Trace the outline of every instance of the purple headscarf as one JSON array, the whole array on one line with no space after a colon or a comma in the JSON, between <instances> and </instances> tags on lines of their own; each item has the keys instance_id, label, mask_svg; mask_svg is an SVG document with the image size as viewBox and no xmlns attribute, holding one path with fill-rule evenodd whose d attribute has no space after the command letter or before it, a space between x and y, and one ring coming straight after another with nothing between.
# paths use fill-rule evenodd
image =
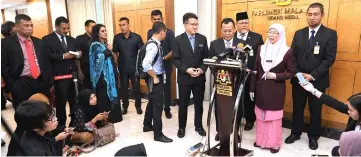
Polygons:
<instances>
[{"instance_id":1,"label":"purple headscarf","mask_svg":"<svg viewBox=\"0 0 361 157\"><path fill-rule=\"evenodd\" d=\"M361 156L361 132L359 131L348 131L350 132L346 132L342 133L339 143L340 145L340 155L343 156Z\"/></svg>"}]
</instances>

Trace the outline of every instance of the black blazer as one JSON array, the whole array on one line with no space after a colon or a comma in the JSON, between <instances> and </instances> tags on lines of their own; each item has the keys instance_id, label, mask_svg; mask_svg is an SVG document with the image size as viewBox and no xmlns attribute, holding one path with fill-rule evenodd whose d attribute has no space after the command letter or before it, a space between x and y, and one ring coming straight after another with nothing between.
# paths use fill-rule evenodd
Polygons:
<instances>
[{"instance_id":1,"label":"black blazer","mask_svg":"<svg viewBox=\"0 0 361 157\"><path fill-rule=\"evenodd\" d=\"M321 100L322 104L325 104L330 107L340 112L348 115L348 109L347 105L326 94L322 94L320 98L320 102ZM351 131L355 130L355 129L357 122L358 121L354 120L350 117L347 124L345 131Z\"/></svg>"},{"instance_id":2,"label":"black blazer","mask_svg":"<svg viewBox=\"0 0 361 157\"><path fill-rule=\"evenodd\" d=\"M53 68L53 72L54 76L56 76L70 74L77 71L77 67L75 63L76 58L70 59L63 59L63 54L70 51L75 51L77 50L76 45L76 40L72 37L67 35L66 37L67 49L63 47L60 40L56 34L57 33L53 32L43 37L43 40L50 57L50 60L52 64Z\"/></svg>"},{"instance_id":3,"label":"black blazer","mask_svg":"<svg viewBox=\"0 0 361 157\"><path fill-rule=\"evenodd\" d=\"M294 54L294 58L295 60L294 65L295 73L301 72L310 74L316 81L312 81L316 88L320 88L324 89L329 87L329 69L333 64L335 60L337 47L337 32L322 25L321 25L310 48L308 47L309 33L309 29L310 28L306 27L300 30L296 31L292 42L292 47ZM314 54L313 49L317 41L320 46L319 54ZM291 81L292 84L298 83L298 79L294 77Z\"/></svg>"},{"instance_id":4,"label":"black blazer","mask_svg":"<svg viewBox=\"0 0 361 157\"><path fill-rule=\"evenodd\" d=\"M180 84L190 85L191 84L197 84L204 83L206 80L205 75L206 69L207 71L207 66L203 64L203 59L207 57L208 55L208 48L207 41L206 37L200 34L196 33L195 36L195 51L193 52L191 44L186 33L182 33L184 34L179 35L176 37L172 47L173 62L174 66L178 69L178 73L177 82ZM193 68L201 68L204 72L204 74L200 75L199 77L193 78L186 72L187 69L192 67Z\"/></svg>"},{"instance_id":5,"label":"black blazer","mask_svg":"<svg viewBox=\"0 0 361 157\"><path fill-rule=\"evenodd\" d=\"M253 56L251 56L249 55L248 59L248 63L247 67L251 69L255 68L254 67L255 62L257 54L258 48L260 46L264 44L264 42L262 37L263 36L259 34L251 31L249 31L245 43L243 41L242 44L243 42L245 47L248 43L248 45L252 46L253 52L254 53ZM237 31L234 36L234 38L238 39L237 37ZM244 41L240 39L239 39L239 40Z\"/></svg>"},{"instance_id":6,"label":"black blazer","mask_svg":"<svg viewBox=\"0 0 361 157\"><path fill-rule=\"evenodd\" d=\"M12 83L18 79L19 79L24 67L24 57L22 49L17 35L14 35L1 40L1 74L5 83L7 88L11 91ZM49 59L49 57L44 48L44 42L36 37L30 36L33 43L41 74L41 79L47 83L52 84L51 69L51 65Z\"/></svg>"}]
</instances>

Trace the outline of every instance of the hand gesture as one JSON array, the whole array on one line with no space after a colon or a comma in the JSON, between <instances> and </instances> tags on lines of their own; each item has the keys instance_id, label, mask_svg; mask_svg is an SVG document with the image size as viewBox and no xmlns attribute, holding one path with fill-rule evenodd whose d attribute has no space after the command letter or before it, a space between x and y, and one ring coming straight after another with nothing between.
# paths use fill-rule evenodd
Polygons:
<instances>
[{"instance_id":1,"label":"hand gesture","mask_svg":"<svg viewBox=\"0 0 361 157\"><path fill-rule=\"evenodd\" d=\"M311 75L304 73L302 73L303 76L308 82L313 80Z\"/></svg>"},{"instance_id":2,"label":"hand gesture","mask_svg":"<svg viewBox=\"0 0 361 157\"><path fill-rule=\"evenodd\" d=\"M56 141L60 141L65 139L66 137L70 135L71 134L66 132L62 132L60 133L55 137Z\"/></svg>"},{"instance_id":3,"label":"hand gesture","mask_svg":"<svg viewBox=\"0 0 361 157\"><path fill-rule=\"evenodd\" d=\"M154 77L156 78L153 78L153 84L159 84L160 81L158 77Z\"/></svg>"}]
</instances>

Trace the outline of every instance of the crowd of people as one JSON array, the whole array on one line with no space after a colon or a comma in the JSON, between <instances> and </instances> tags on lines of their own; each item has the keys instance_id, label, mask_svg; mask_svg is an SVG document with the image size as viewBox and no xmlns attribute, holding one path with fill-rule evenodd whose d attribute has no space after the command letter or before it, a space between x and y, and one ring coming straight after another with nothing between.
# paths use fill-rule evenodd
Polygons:
<instances>
[{"instance_id":1,"label":"crowd of people","mask_svg":"<svg viewBox=\"0 0 361 157\"><path fill-rule=\"evenodd\" d=\"M178 129L177 135L180 139L186 136L187 112L191 91L193 95L195 114L194 122L195 130L200 136L206 136L202 121L207 66L203 63L203 59L219 55L227 48L234 47L240 43L252 46L253 53L249 55L248 68L259 72L246 81L244 101L246 123L244 130L252 130L256 122L256 140L253 146L271 150L272 154L279 152L282 144L282 121L286 90L285 80L292 80L293 117L291 134L285 140L285 144L290 144L301 138L305 106L307 98L311 119L308 134L310 150L318 149L318 140L322 133L321 122L322 103L350 116L347 127L340 140L340 145L333 149L332 154L336 156L353 156L360 155L361 121L361 94L352 95L345 104L325 94L325 89L329 87L329 70L335 60L337 45L337 32L321 24L324 14L323 4L313 3L307 8L307 18L308 26L295 32L291 47L286 44L286 31L283 25L275 23L269 27L265 43L260 34L250 31L247 11L237 13L235 22L232 18L224 18L221 23L221 38L211 41L209 49L207 39L204 35L197 33L199 24L197 15L193 13L184 13L183 20L185 32L175 37L174 32L165 26L161 10L153 10L150 15L153 25L147 34L147 42L143 43L142 37L130 29L130 21L126 16L119 19L120 33L114 36L112 49L108 44L107 27L92 20L85 21L85 33L75 38L68 35L70 28L68 18L58 17L55 21L55 31L40 39L33 36L33 22L29 16L19 13L15 18L15 23L7 22L2 25L2 33L5 38L1 40L1 74L4 84L2 82L2 110L6 107L4 93L11 93L17 126L15 133L20 142L10 141L8 155L54 156L62 155L64 145L83 144L92 141L94 129L102 127L106 123L114 123L121 122L129 107L129 80L131 81L137 114L142 114L140 87L140 79L144 79L149 89L149 98L144 117L143 132L154 131L154 141L169 143L174 141L162 133L162 110L168 119L172 118L170 107L172 103L171 96L171 75L174 64L178 72L177 80L179 92ZM142 50L145 55L140 65L145 77L139 76L138 57ZM56 113L50 106L51 88L54 89ZM300 72L308 83L301 85L295 75ZM217 108L223 103L216 101L216 130L218 131ZM81 82L72 82L74 71ZM70 115L66 115L66 101L70 107ZM67 118L71 118L70 125L66 126ZM80 92L76 93L75 86L79 85ZM214 139L220 141L218 132ZM243 118L237 115L237 119Z\"/></svg>"}]
</instances>

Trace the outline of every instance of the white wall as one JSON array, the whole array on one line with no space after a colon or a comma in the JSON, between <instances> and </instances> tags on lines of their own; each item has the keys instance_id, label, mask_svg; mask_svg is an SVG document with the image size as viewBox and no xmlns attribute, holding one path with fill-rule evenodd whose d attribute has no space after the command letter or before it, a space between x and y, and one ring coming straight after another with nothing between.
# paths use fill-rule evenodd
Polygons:
<instances>
[{"instance_id":1,"label":"white wall","mask_svg":"<svg viewBox=\"0 0 361 157\"><path fill-rule=\"evenodd\" d=\"M5 22L6 21L11 21L15 22L15 19L16 13L14 8L10 8L8 9L4 9Z\"/></svg>"},{"instance_id":2,"label":"white wall","mask_svg":"<svg viewBox=\"0 0 361 157\"><path fill-rule=\"evenodd\" d=\"M52 21L50 22L52 22L53 30L55 30L55 19L58 17L63 16L67 18L66 8L65 1L66 0L51 0L49 1L50 3L51 17Z\"/></svg>"}]
</instances>

